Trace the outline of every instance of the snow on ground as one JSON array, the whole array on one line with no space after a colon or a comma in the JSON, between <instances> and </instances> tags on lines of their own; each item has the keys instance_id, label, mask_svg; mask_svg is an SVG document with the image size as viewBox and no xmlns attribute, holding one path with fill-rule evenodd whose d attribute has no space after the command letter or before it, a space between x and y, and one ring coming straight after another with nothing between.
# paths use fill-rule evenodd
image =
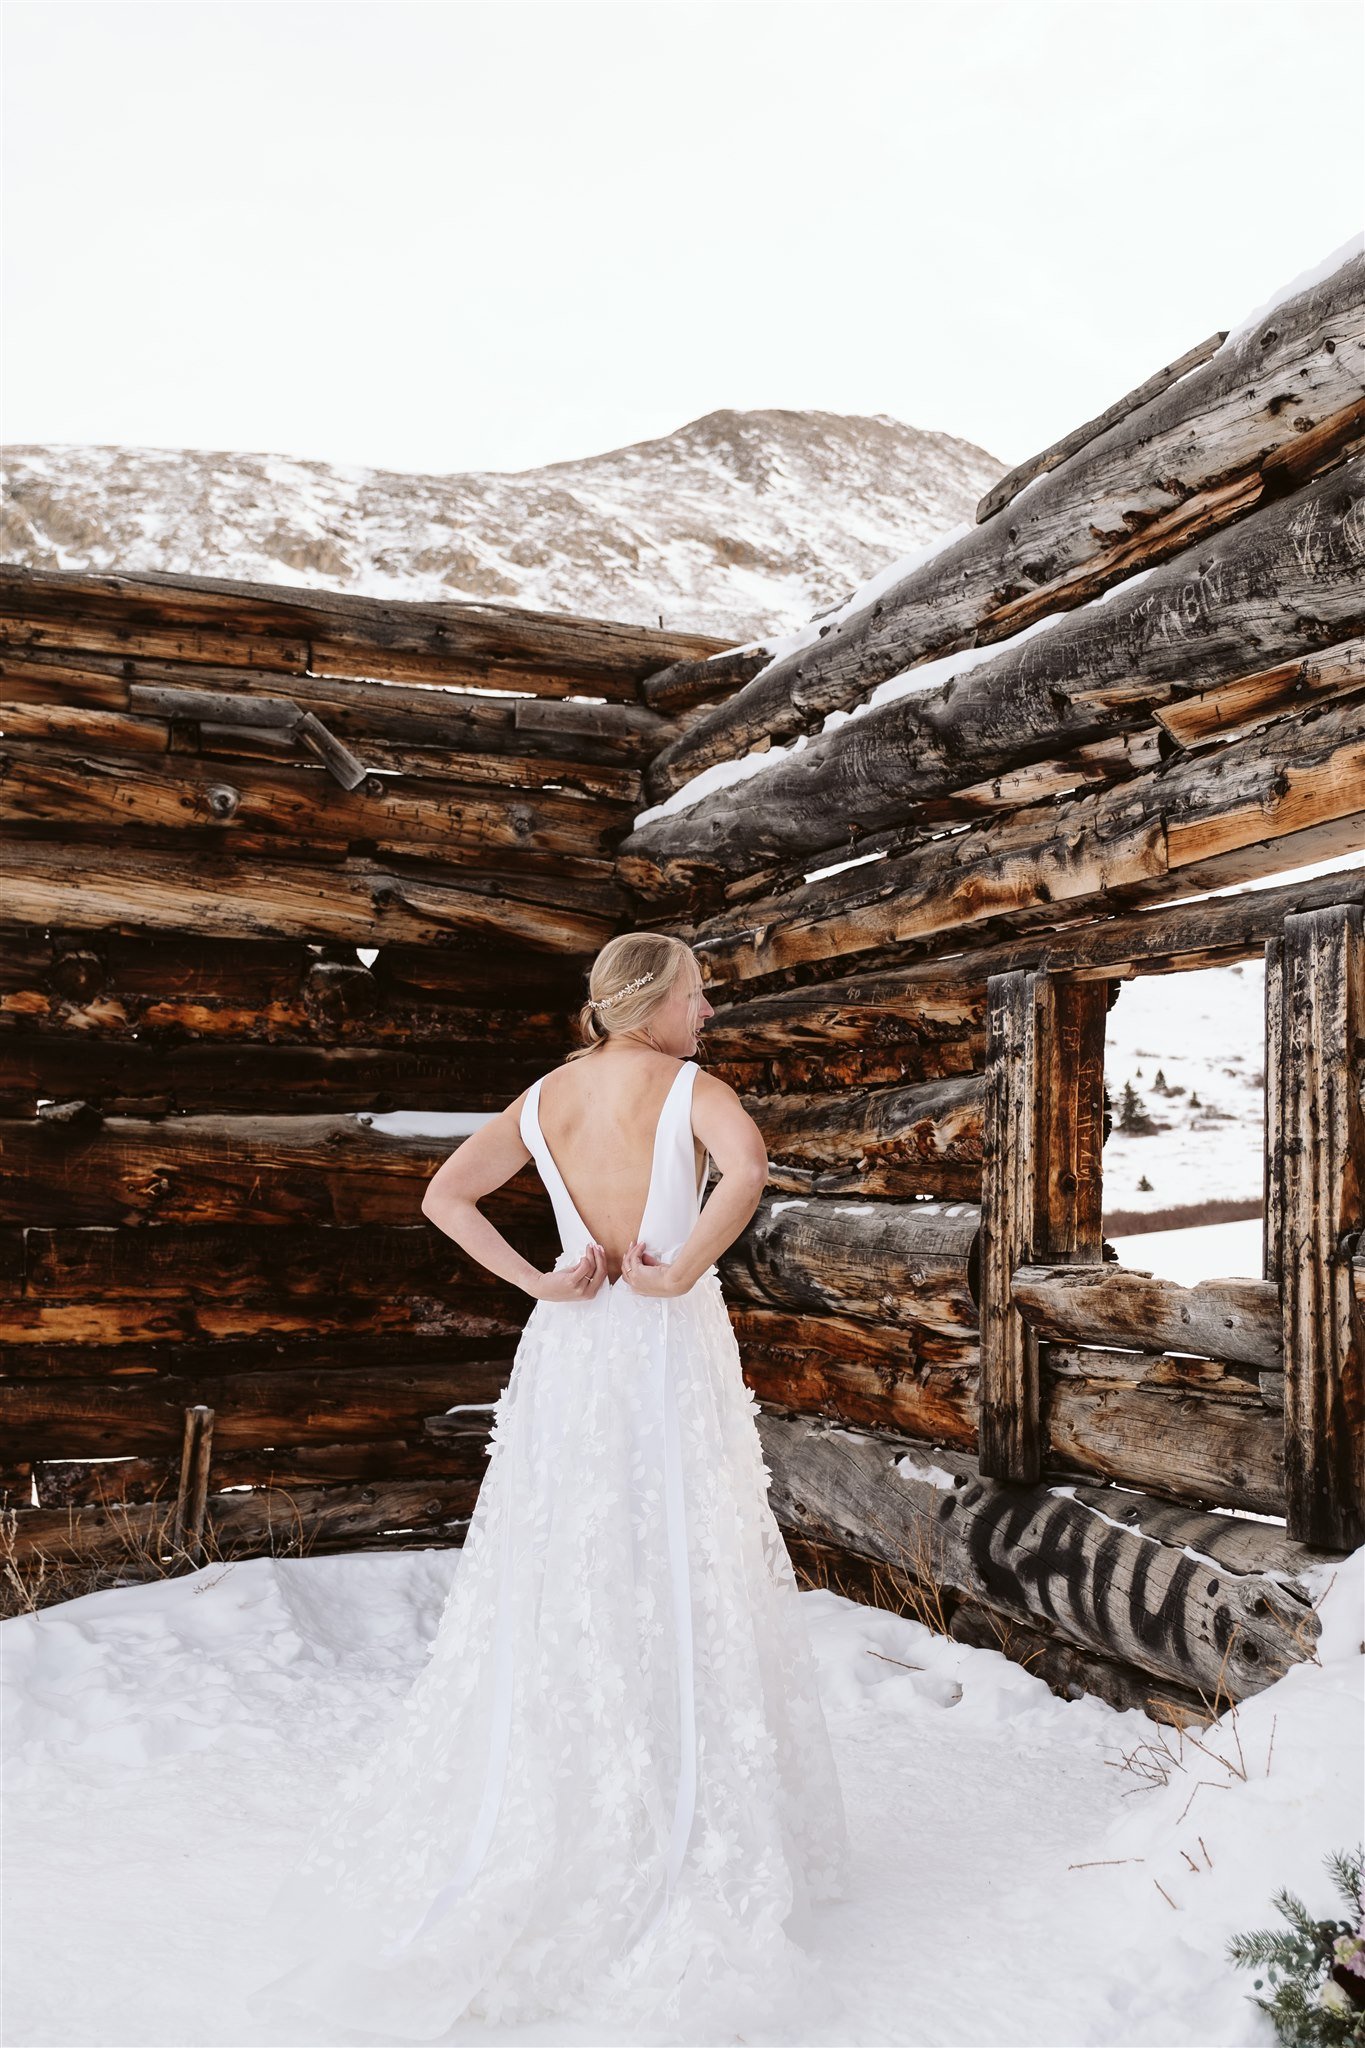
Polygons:
<instances>
[{"instance_id":1,"label":"snow on ground","mask_svg":"<svg viewBox=\"0 0 1365 2048\"><path fill-rule=\"evenodd\" d=\"M1323 1664L1297 1669L1214 1731L1209 1746L1234 1759L1240 1734L1246 1782L1191 1750L1164 1789L1142 1789L1121 1758L1164 1734L1139 1711L1118 1714L1094 1699L1065 1703L999 1653L957 1645L909 1621L815 1591L804 1595L856 1851L850 1896L818 1910L818 1950L841 2011L803 2038L837 2044L1052 2044L1267 2044L1271 2033L1221 1953L1228 1932L1271 1921L1270 1894L1283 1882L1327 1906L1324 1853L1354 1843L1361 1809L1361 1552L1336 1573L1326 1597ZM449 1551L211 1565L190 1577L94 1595L0 1627L7 1700L6 2044L19 2048L285 2043L245 2017L266 1900L302 1845L338 1774L369 1748L419 1667L457 1560ZM606 2043L603 2031L548 2022L516 2030L457 2023L453 2043ZM339 2041L331 2029L288 2034L295 2045Z\"/></svg>"},{"instance_id":2,"label":"snow on ground","mask_svg":"<svg viewBox=\"0 0 1365 2048\"><path fill-rule=\"evenodd\" d=\"M1107 1022L1105 1070L1115 1123L1102 1155L1106 1209L1156 1210L1214 1199L1260 1199L1263 1191L1264 1075L1264 963L1255 960L1183 974L1139 977L1124 983ZM1144 1114L1157 1129L1146 1135L1120 1129L1125 1083L1131 1086Z\"/></svg>"},{"instance_id":3,"label":"snow on ground","mask_svg":"<svg viewBox=\"0 0 1365 2048\"><path fill-rule=\"evenodd\" d=\"M1206 1279L1237 1277L1261 1278L1263 1269L1263 1225L1260 1216L1245 1220L1111 1238L1122 1267L1187 1286Z\"/></svg>"}]
</instances>

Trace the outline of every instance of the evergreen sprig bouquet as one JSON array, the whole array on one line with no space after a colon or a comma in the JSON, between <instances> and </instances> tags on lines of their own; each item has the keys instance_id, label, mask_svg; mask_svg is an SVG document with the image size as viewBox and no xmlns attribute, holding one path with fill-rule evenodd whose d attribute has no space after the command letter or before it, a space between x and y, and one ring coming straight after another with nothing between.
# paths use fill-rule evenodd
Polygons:
<instances>
[{"instance_id":1,"label":"evergreen sprig bouquet","mask_svg":"<svg viewBox=\"0 0 1365 2048\"><path fill-rule=\"evenodd\" d=\"M1314 1921L1301 1900L1285 1889L1276 1893L1273 1902L1287 1924L1287 1931L1263 1930L1233 1936L1226 1949L1230 1960L1242 1967L1262 1968L1264 1975L1253 1980L1257 1993L1269 1985L1271 1996L1253 1999L1275 2022L1278 2040L1289 2048L1357 2048L1365 2039L1365 1850L1351 1855L1335 1851L1325 1861L1349 1915L1344 1919Z\"/></svg>"}]
</instances>

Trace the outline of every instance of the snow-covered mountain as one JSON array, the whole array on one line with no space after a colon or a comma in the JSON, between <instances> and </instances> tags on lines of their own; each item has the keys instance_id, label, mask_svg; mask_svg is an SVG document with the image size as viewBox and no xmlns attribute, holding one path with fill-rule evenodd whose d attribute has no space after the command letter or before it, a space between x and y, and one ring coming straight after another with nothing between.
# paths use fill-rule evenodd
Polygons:
<instances>
[{"instance_id":1,"label":"snow-covered mountain","mask_svg":"<svg viewBox=\"0 0 1365 2048\"><path fill-rule=\"evenodd\" d=\"M893 559L967 518L1004 466L970 442L886 417L770 409L714 412L664 436L592 457L514 473L404 474L277 455L107 446L9 447L0 545L5 559L40 567L210 574L414 599L472 598L715 633L743 640L800 625Z\"/></svg>"}]
</instances>

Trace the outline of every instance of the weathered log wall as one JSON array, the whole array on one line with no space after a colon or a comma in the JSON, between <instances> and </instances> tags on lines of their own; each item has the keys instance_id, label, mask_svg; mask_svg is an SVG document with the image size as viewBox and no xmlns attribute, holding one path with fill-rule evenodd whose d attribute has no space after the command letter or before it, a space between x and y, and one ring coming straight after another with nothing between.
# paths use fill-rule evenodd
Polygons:
<instances>
[{"instance_id":1,"label":"weathered log wall","mask_svg":"<svg viewBox=\"0 0 1365 2048\"><path fill-rule=\"evenodd\" d=\"M1013 1646L1056 1684L1186 1711L1263 1685L1313 1638L1301 1567L1365 1537L1361 1193L1365 868L1276 883L1277 874L1365 846L1365 258L1110 407L984 505L978 527L784 655L478 607L412 607L170 579L11 576L0 584L0 855L10 922L0 957L0 1458L27 1544L98 1551L174 1497L185 1412L213 1409L211 1518L248 1547L278 1542L282 1507L320 1544L456 1537L476 1493L485 1424L525 1312L419 1221L420 1190L448 1143L368 1128L366 1112L497 1107L558 1056L587 955L626 924L676 930L698 949L717 1010L705 1044L765 1130L773 1187L721 1269L774 1476L774 1499L798 1556L868 1598L928 1587L959 1638ZM1117 1268L1102 1240L1104 1013L1124 979L1267 956L1267 1254L1263 1279L1185 1289ZM799 738L743 782L633 824L710 763ZM496 1210L529 1247L549 1221L528 1176ZM875 688L920 666L914 687L869 707ZM1212 1508L1286 1517L1280 1530Z\"/></svg>"},{"instance_id":2,"label":"weathered log wall","mask_svg":"<svg viewBox=\"0 0 1365 2048\"><path fill-rule=\"evenodd\" d=\"M744 1095L768 1142L774 1193L722 1265L749 1380L759 1395L777 1505L799 1557L866 1598L929 1582L965 1640L1017 1640L1058 1683L1183 1705L1263 1685L1312 1638L1303 1592L1265 1599L1266 1577L1365 1539L1365 1420L1360 1299L1365 865L1277 885L1275 875L1365 846L1365 261L1356 259L1222 348L1205 344L985 500L977 528L753 675L739 661L675 665L644 686L681 724L647 770L649 793L672 806L643 819L617 852L641 922L677 931L698 949L718 1012L706 1035L712 1065ZM1119 1268L1102 1238L1105 1012L1125 979L1259 957L1268 954L1266 1276L1184 1288ZM686 802L689 776L752 748L754 773ZM1210 1508L1287 1518L1275 1536ZM1240 1575L1231 1581L1192 1563L1189 1546Z\"/></svg>"},{"instance_id":3,"label":"weathered log wall","mask_svg":"<svg viewBox=\"0 0 1365 2048\"><path fill-rule=\"evenodd\" d=\"M611 858L641 801L641 768L671 728L639 699L641 677L663 664L713 653L713 640L482 607L398 605L182 578L66 576L9 569L0 573L0 1474L18 1550L99 1556L153 1541L176 1501L187 1413L207 1451L209 1537L230 1548L457 1538L477 1493L489 1415L525 1319L526 1300L482 1274L420 1216L421 1193L455 1136L401 1135L372 1123L375 1113L495 1111L563 1055L588 956L621 923L625 903ZM502 1192L493 1213L531 1254L550 1257L549 1209L530 1171Z\"/></svg>"}]
</instances>

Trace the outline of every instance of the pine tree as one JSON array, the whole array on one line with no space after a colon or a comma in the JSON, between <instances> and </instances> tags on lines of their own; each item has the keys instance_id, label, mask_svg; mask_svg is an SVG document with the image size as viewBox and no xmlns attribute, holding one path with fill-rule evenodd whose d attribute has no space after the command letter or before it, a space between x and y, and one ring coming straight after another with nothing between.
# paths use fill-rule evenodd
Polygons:
<instances>
[{"instance_id":1,"label":"pine tree","mask_svg":"<svg viewBox=\"0 0 1365 2048\"><path fill-rule=\"evenodd\" d=\"M1148 1112L1131 1080L1124 1083L1118 1127L1124 1133L1130 1135L1148 1135L1154 1133L1158 1127Z\"/></svg>"}]
</instances>

